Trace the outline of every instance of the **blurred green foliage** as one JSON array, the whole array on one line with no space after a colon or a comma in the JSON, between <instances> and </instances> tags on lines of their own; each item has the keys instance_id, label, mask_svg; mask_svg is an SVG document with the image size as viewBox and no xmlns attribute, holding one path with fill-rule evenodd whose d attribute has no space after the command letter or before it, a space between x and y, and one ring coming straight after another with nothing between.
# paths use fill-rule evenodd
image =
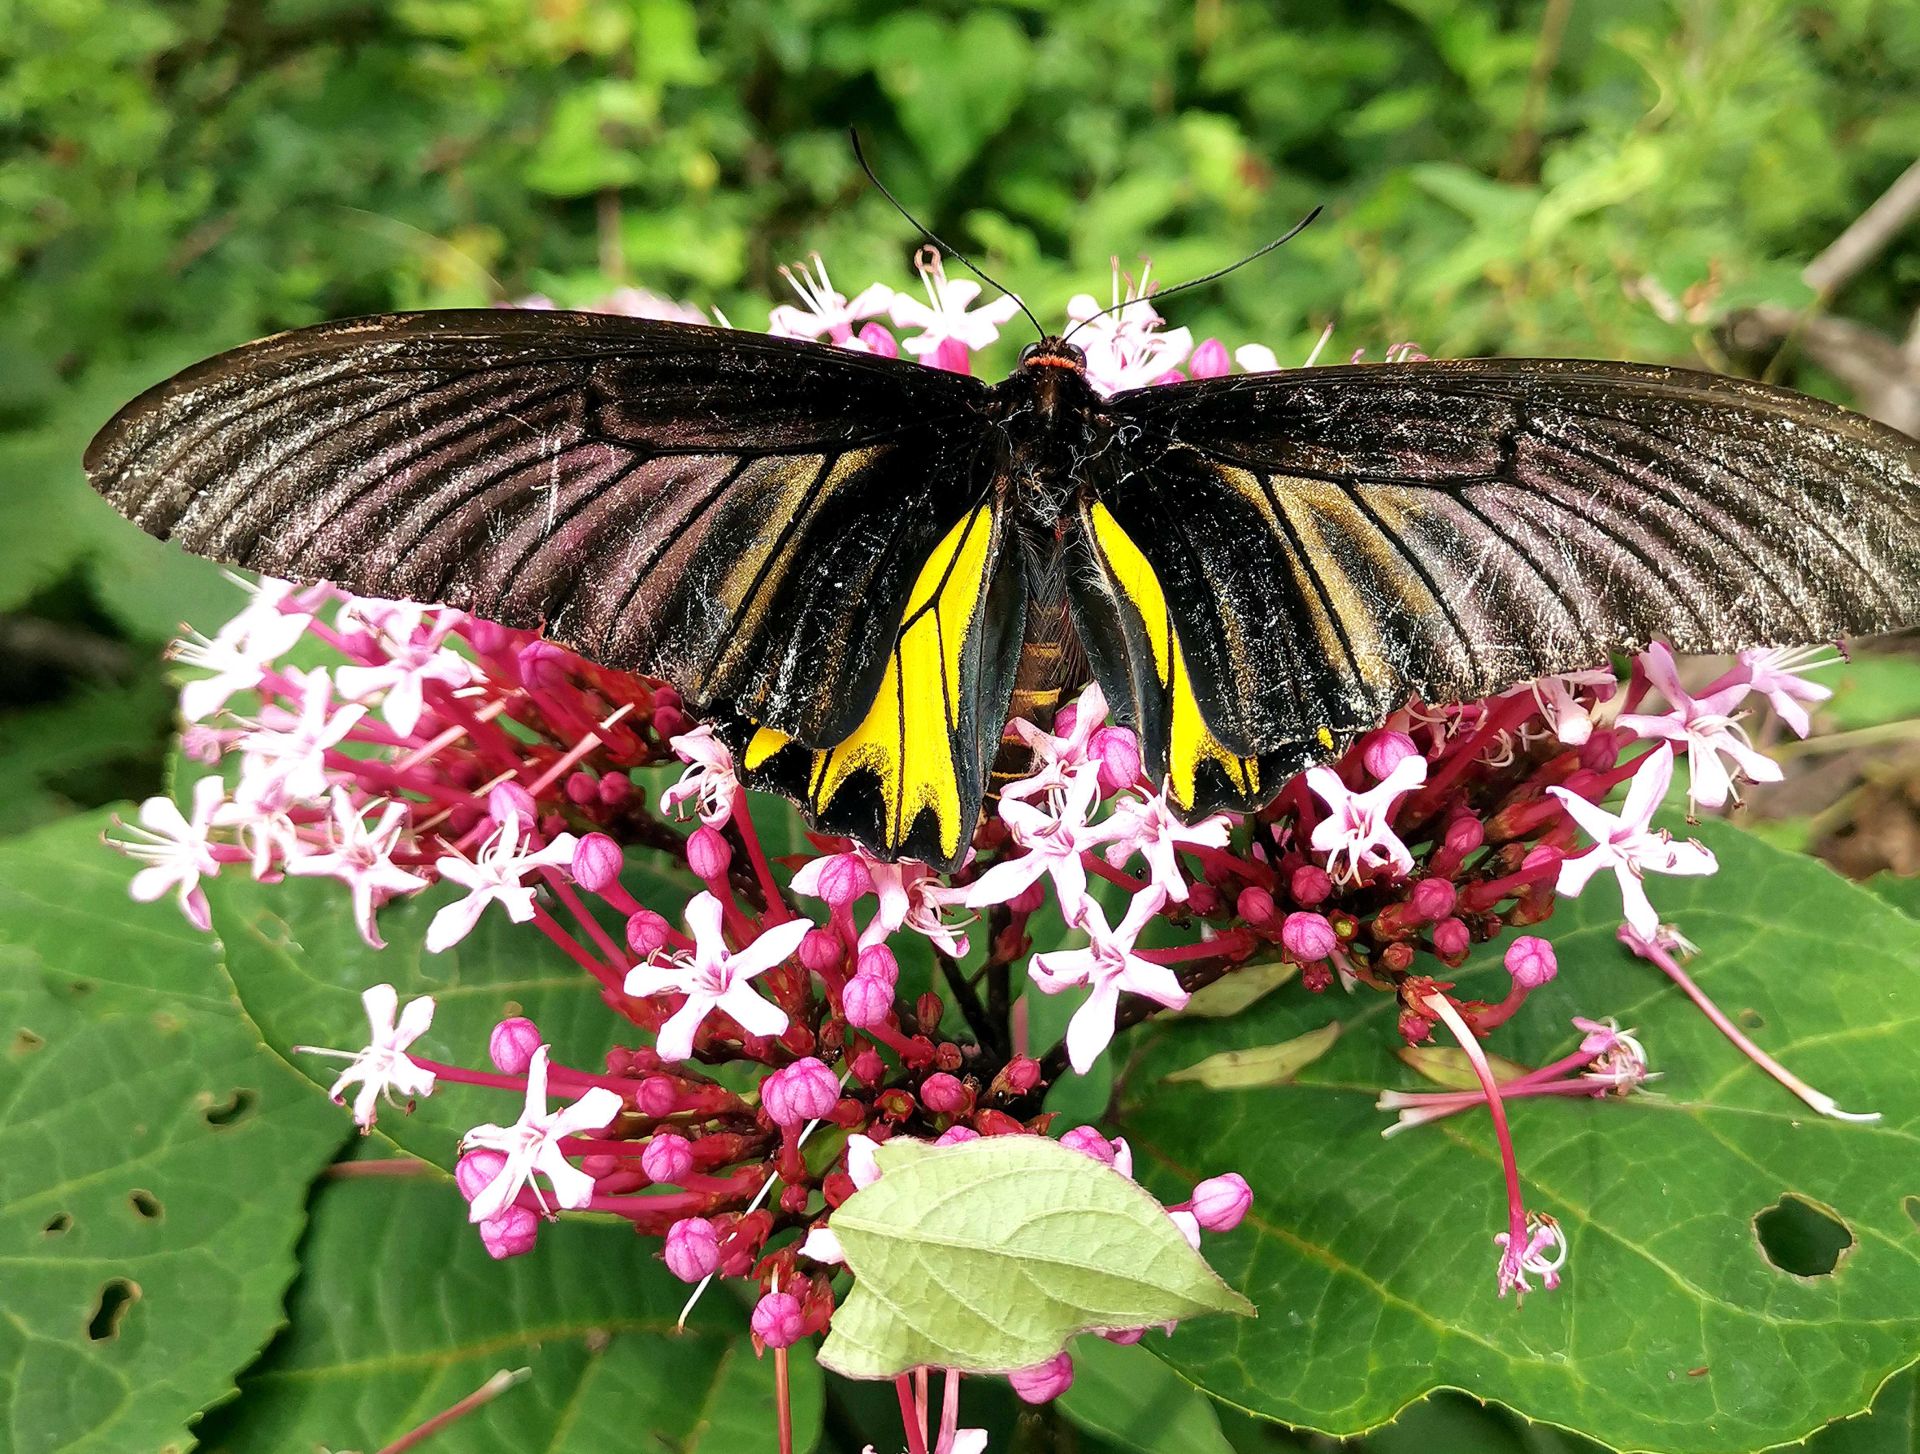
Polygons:
<instances>
[{"instance_id":1,"label":"blurred green foliage","mask_svg":"<svg viewBox=\"0 0 1920 1454\"><path fill-rule=\"evenodd\" d=\"M783 290L777 267L819 250L847 293L874 278L905 286L916 236L863 179L845 138L857 126L881 175L920 217L1053 317L1073 291L1105 289L1110 257L1173 281L1231 262L1324 203L1329 214L1294 243L1177 308L1198 335L1267 343L1295 362L1335 320L1334 356L1412 337L1434 354L1562 352L1726 365L1718 326L1733 307L1825 305L1898 338L1920 299L1920 229L1908 229L1836 298L1816 301L1799 272L1913 160L1920 129L1920 6L1904 0L1051 0L905 6L857 0L0 0L0 832L153 787L168 723L152 652L184 616L210 626L230 599L214 572L146 541L87 493L77 463L87 437L126 397L203 353L278 328L383 308L484 304L539 292L578 305L635 282L758 326ZM1510 1429L1459 1401L1411 1414L1376 1447L1560 1449L1559 1436ZM1730 362L1843 398L1844 389L1788 352ZM1308 1447L1228 1419L1240 1448ZM1007 1411L988 1420L1033 1448Z\"/></svg>"}]
</instances>

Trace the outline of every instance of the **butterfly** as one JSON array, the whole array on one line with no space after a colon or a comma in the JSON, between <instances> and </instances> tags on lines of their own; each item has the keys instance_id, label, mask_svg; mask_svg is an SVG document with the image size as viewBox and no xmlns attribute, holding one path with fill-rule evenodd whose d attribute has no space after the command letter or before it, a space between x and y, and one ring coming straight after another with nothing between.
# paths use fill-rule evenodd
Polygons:
<instances>
[{"instance_id":1,"label":"butterfly","mask_svg":"<svg viewBox=\"0 0 1920 1454\"><path fill-rule=\"evenodd\" d=\"M224 563L371 595L445 604L543 634L595 661L668 681L730 743L746 782L786 794L820 830L854 838L876 854L954 866L969 849L1009 715L1041 712L1090 678L1139 735L1146 769L1182 817L1261 806L1300 768L1333 756L1403 703L1469 701L1660 639L1685 652L1818 642L1920 621L1920 443L1861 416L1781 388L1678 369L1601 361L1491 359L1335 366L1185 381L1101 397L1071 341L1045 337L998 383L815 343L677 323L548 310L407 313L317 326L245 346L192 367L125 406L91 443L85 462L94 487L143 529Z\"/></svg>"}]
</instances>

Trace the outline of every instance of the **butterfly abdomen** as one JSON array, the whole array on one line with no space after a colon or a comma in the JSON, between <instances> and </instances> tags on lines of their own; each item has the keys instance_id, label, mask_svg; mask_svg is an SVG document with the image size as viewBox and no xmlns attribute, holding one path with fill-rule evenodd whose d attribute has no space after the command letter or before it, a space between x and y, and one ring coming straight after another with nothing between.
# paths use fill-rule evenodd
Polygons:
<instances>
[{"instance_id":1,"label":"butterfly abdomen","mask_svg":"<svg viewBox=\"0 0 1920 1454\"><path fill-rule=\"evenodd\" d=\"M1059 706L1083 684L1089 671L1072 624L1064 591L1052 592L1041 589L1028 600L1025 626L1009 709L1009 719L1023 719L1049 730ZM1010 729L1004 734L993 768L990 787L996 794L1002 785L1029 772L1031 755L1024 742Z\"/></svg>"}]
</instances>

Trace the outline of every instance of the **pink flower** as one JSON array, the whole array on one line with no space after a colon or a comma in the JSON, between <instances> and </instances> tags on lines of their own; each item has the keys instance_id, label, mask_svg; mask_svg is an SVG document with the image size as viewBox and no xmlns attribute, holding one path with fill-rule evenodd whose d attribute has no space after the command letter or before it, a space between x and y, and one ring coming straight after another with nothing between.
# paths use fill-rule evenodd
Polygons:
<instances>
[{"instance_id":1,"label":"pink flower","mask_svg":"<svg viewBox=\"0 0 1920 1454\"><path fill-rule=\"evenodd\" d=\"M394 896L416 892L429 886L429 879L396 866L391 859L405 827L406 807L396 801L357 806L350 791L336 784L332 791L332 812L328 825L329 845L326 851L290 857L285 870L295 876L334 876L349 885L355 921L364 941L372 948L385 948L374 921L375 910ZM365 814L380 809L378 820L369 828Z\"/></svg>"},{"instance_id":2,"label":"pink flower","mask_svg":"<svg viewBox=\"0 0 1920 1454\"><path fill-rule=\"evenodd\" d=\"M498 1172L470 1201L470 1222L485 1222L513 1202L523 1187L532 1187L537 1200L540 1194L532 1179L537 1172L546 1176L557 1204L570 1210L585 1207L593 1196L593 1178L567 1161L558 1143L564 1137L605 1127L621 1109L621 1096L607 1087L595 1086L559 1111L549 1112L547 1102L549 1051L542 1045L528 1065L525 1102L521 1116L511 1127L488 1123L471 1129L461 1141L462 1150L480 1148L501 1152L505 1158Z\"/></svg>"},{"instance_id":3,"label":"pink flower","mask_svg":"<svg viewBox=\"0 0 1920 1454\"><path fill-rule=\"evenodd\" d=\"M213 672L213 676L188 682L180 690L181 715L189 722L198 722L222 708L237 693L257 688L270 666L302 637L312 617L303 611L282 611L280 603L293 589L287 582L263 580L251 603L210 638L194 634L171 645L168 655L184 665Z\"/></svg>"},{"instance_id":4,"label":"pink flower","mask_svg":"<svg viewBox=\"0 0 1920 1454\"><path fill-rule=\"evenodd\" d=\"M715 736L711 725L702 725L694 730L671 738L668 744L679 758L690 765L678 781L663 792L660 799L663 809L677 812L683 802L694 801L703 826L718 829L729 821L738 787L731 751Z\"/></svg>"},{"instance_id":5,"label":"pink flower","mask_svg":"<svg viewBox=\"0 0 1920 1454\"><path fill-rule=\"evenodd\" d=\"M1618 683L1612 668L1567 673L1544 677L1512 689L1506 696L1532 693L1542 714L1559 741L1570 746L1581 746L1590 739L1593 727L1591 706L1575 694L1583 689L1591 689L1598 700L1604 701L1611 697Z\"/></svg>"},{"instance_id":6,"label":"pink flower","mask_svg":"<svg viewBox=\"0 0 1920 1454\"><path fill-rule=\"evenodd\" d=\"M1561 893L1577 897L1597 872L1611 867L1620 885L1626 920L1639 934L1650 938L1659 930L1659 917L1648 898L1642 879L1646 872L1679 875L1708 875L1718 870L1713 854L1696 840L1677 844L1666 831L1653 832L1649 821L1664 798L1672 778L1674 755L1669 746L1648 754L1631 781L1621 815L1616 816L1560 786L1545 790L1560 800L1579 826L1596 842L1591 850L1561 862L1556 888Z\"/></svg>"},{"instance_id":7,"label":"pink flower","mask_svg":"<svg viewBox=\"0 0 1920 1454\"><path fill-rule=\"evenodd\" d=\"M1028 776L1007 784L1002 790L1002 798L1026 799L1063 791L1089 760L1089 749L1093 736L1105 722L1108 708L1098 683L1089 686L1070 709L1063 709L1054 725L1066 728L1059 734L1050 733L1028 721L1016 718L1010 725L1032 753Z\"/></svg>"},{"instance_id":8,"label":"pink flower","mask_svg":"<svg viewBox=\"0 0 1920 1454\"><path fill-rule=\"evenodd\" d=\"M430 1096L436 1081L435 1073L416 1064L403 1052L430 1027L436 1001L424 996L411 1000L395 1019L398 995L390 984L378 984L364 991L361 998L370 1028L370 1044L355 1052L300 1045L291 1048L296 1052L346 1059L350 1061L328 1092L337 1104L344 1104L344 1090L356 1083L362 1086L354 1101L353 1118L365 1133L375 1124L379 1099L392 1100L395 1091L408 1098Z\"/></svg>"},{"instance_id":9,"label":"pink flower","mask_svg":"<svg viewBox=\"0 0 1920 1454\"><path fill-rule=\"evenodd\" d=\"M810 254L810 264L792 268L783 266L778 270L802 300L803 308L780 304L771 310L768 333L777 337L829 338L833 343L844 347L857 344L854 325L889 312L896 295L893 289L875 282L850 302L834 288L819 253Z\"/></svg>"},{"instance_id":10,"label":"pink flower","mask_svg":"<svg viewBox=\"0 0 1920 1454\"><path fill-rule=\"evenodd\" d=\"M1088 985L1093 991L1070 1020L1066 1038L1069 1060L1076 1072L1084 1075L1113 1038L1119 993L1127 991L1143 995L1170 1009L1183 1008L1189 997L1170 968L1139 957L1133 950L1138 935L1166 903L1165 892L1152 887L1135 896L1120 924L1110 929L1097 900L1085 899L1076 922L1091 939L1087 948L1038 954L1030 961L1029 974L1042 991L1051 994L1073 985Z\"/></svg>"},{"instance_id":11,"label":"pink flower","mask_svg":"<svg viewBox=\"0 0 1920 1454\"><path fill-rule=\"evenodd\" d=\"M786 1348L797 1342L804 1332L804 1311L799 1300L789 1293L773 1292L761 1296L750 1316L751 1331L769 1348Z\"/></svg>"},{"instance_id":12,"label":"pink flower","mask_svg":"<svg viewBox=\"0 0 1920 1454\"><path fill-rule=\"evenodd\" d=\"M1190 1209L1199 1227L1216 1233L1230 1231L1239 1224L1251 1206L1252 1194L1250 1187L1241 1175L1229 1172L1200 1182L1194 1188Z\"/></svg>"},{"instance_id":13,"label":"pink flower","mask_svg":"<svg viewBox=\"0 0 1920 1454\"><path fill-rule=\"evenodd\" d=\"M673 1223L665 1237L664 1256L667 1266L676 1278L687 1283L699 1283L714 1273L719 1263L718 1237L713 1224L704 1217L685 1217Z\"/></svg>"},{"instance_id":14,"label":"pink flower","mask_svg":"<svg viewBox=\"0 0 1920 1454\"><path fill-rule=\"evenodd\" d=\"M288 673L299 706L297 716L275 707L269 714L279 725L258 725L238 740L245 757L235 797L241 802L280 807L292 802L317 800L327 793L326 752L343 739L365 714L365 707L351 705L332 710L333 687L326 669Z\"/></svg>"},{"instance_id":15,"label":"pink flower","mask_svg":"<svg viewBox=\"0 0 1920 1454\"><path fill-rule=\"evenodd\" d=\"M677 1184L694 1169L695 1161L691 1141L674 1131L664 1129L654 1133L647 1141L641 1153L642 1170L649 1179L657 1183Z\"/></svg>"},{"instance_id":16,"label":"pink flower","mask_svg":"<svg viewBox=\"0 0 1920 1454\"><path fill-rule=\"evenodd\" d=\"M486 840L473 861L451 855L438 858L436 868L441 877L468 888L467 896L441 908L430 923L424 942L428 952L443 952L469 935L489 903L498 902L505 908L512 923L526 923L534 917L535 887L523 883L526 876L543 868L565 868L571 864L576 845L575 835L563 832L541 849L526 851L521 848L519 813L508 808L498 828Z\"/></svg>"},{"instance_id":17,"label":"pink flower","mask_svg":"<svg viewBox=\"0 0 1920 1454\"><path fill-rule=\"evenodd\" d=\"M1827 647L1806 648L1771 648L1749 650L1739 653L1739 663L1752 690L1766 697L1776 713L1799 737L1805 738L1810 730L1810 720L1802 703L1819 703L1834 695L1829 687L1803 679L1801 673L1819 667L1838 663L1838 656L1826 656Z\"/></svg>"},{"instance_id":18,"label":"pink flower","mask_svg":"<svg viewBox=\"0 0 1920 1454\"><path fill-rule=\"evenodd\" d=\"M335 671L335 683L344 699L362 703L378 695L382 717L402 736L412 735L424 710L424 686L435 681L451 689L467 685L474 678L473 664L444 645L446 637L465 620L463 613L451 610L426 611L419 608L401 608L383 621L375 637L376 647L388 659L374 664L343 665Z\"/></svg>"},{"instance_id":19,"label":"pink flower","mask_svg":"<svg viewBox=\"0 0 1920 1454\"><path fill-rule=\"evenodd\" d=\"M147 865L136 872L129 885L130 897L141 903L152 902L174 890L182 913L195 928L205 931L210 927L210 907L199 880L216 876L220 865L211 850L210 831L225 800L225 786L217 776L198 779L192 790L192 816L183 815L172 799L156 795L143 801L137 813L138 826L119 824L131 837L112 841L124 853Z\"/></svg>"},{"instance_id":20,"label":"pink flower","mask_svg":"<svg viewBox=\"0 0 1920 1454\"><path fill-rule=\"evenodd\" d=\"M1528 991L1539 988L1554 979L1557 973L1557 957L1551 943L1539 937L1522 935L1516 938L1505 951L1504 965L1516 985Z\"/></svg>"},{"instance_id":21,"label":"pink flower","mask_svg":"<svg viewBox=\"0 0 1920 1454\"><path fill-rule=\"evenodd\" d=\"M982 289L979 283L969 279L948 280L939 251L924 247L914 260L930 300L925 304L905 293L893 295L889 311L895 326L920 330L916 336L904 340L905 349L916 356L933 354L945 340L953 339L970 351L984 348L997 338L1001 327L1019 313L1019 302L1008 293L977 307L973 306Z\"/></svg>"},{"instance_id":22,"label":"pink flower","mask_svg":"<svg viewBox=\"0 0 1920 1454\"><path fill-rule=\"evenodd\" d=\"M1555 1290L1559 1284L1559 1274L1568 1259L1568 1244L1556 1221L1546 1214L1529 1214L1526 1219L1527 1238L1521 1245L1506 1231L1496 1234L1494 1240L1502 1250L1497 1273L1499 1294L1502 1298L1512 1289L1523 1295L1533 1290L1527 1276L1538 1276L1547 1290Z\"/></svg>"},{"instance_id":23,"label":"pink flower","mask_svg":"<svg viewBox=\"0 0 1920 1454\"><path fill-rule=\"evenodd\" d=\"M1063 914L1074 921L1086 903L1086 870L1079 855L1109 838L1114 830L1107 824L1090 825L1087 820L1098 794L1097 770L1085 763L1074 773L1054 812L1023 799L1002 797L999 811L1015 842L1028 851L993 865L968 888L963 903L975 908L1013 900L1045 876L1051 876Z\"/></svg>"},{"instance_id":24,"label":"pink flower","mask_svg":"<svg viewBox=\"0 0 1920 1454\"><path fill-rule=\"evenodd\" d=\"M1116 261L1113 270L1112 303L1120 305L1109 312L1090 294L1076 294L1066 306L1075 341L1085 352L1089 382L1105 394L1151 385L1186 359L1194 345L1189 328L1160 331L1164 321L1151 304L1150 264L1143 269L1138 285L1128 278L1124 284Z\"/></svg>"},{"instance_id":25,"label":"pink flower","mask_svg":"<svg viewBox=\"0 0 1920 1454\"><path fill-rule=\"evenodd\" d=\"M1071 1387L1074 1375L1074 1366L1070 1355L1064 1350L1045 1363L1010 1373L1007 1378L1014 1391L1022 1401L1031 1404L1042 1404L1050 1401Z\"/></svg>"},{"instance_id":26,"label":"pink flower","mask_svg":"<svg viewBox=\"0 0 1920 1454\"><path fill-rule=\"evenodd\" d=\"M1654 643L1641 658L1648 677L1673 706L1670 712L1662 715L1624 714L1617 719L1618 726L1644 736L1684 743L1688 754L1690 803L1716 809L1737 796L1733 777L1721 760L1723 755L1733 761L1740 774L1752 782L1778 782L1784 774L1779 765L1753 749L1731 712L1752 690L1747 681L1739 681L1696 699L1680 685L1673 656L1664 644Z\"/></svg>"},{"instance_id":27,"label":"pink flower","mask_svg":"<svg viewBox=\"0 0 1920 1454\"><path fill-rule=\"evenodd\" d=\"M958 959L968 952L968 940L944 916L948 909L964 903L966 891L950 887L925 864L908 859L887 864L862 850L855 850L879 901L876 914L859 936L859 945L864 948L879 944L903 927L926 938L944 953Z\"/></svg>"},{"instance_id":28,"label":"pink flower","mask_svg":"<svg viewBox=\"0 0 1920 1454\"><path fill-rule=\"evenodd\" d=\"M1185 903L1189 887L1179 865L1178 854L1183 849L1198 847L1222 849L1230 842L1231 818L1219 813L1193 824L1184 823L1170 808L1164 790L1150 794L1125 796L1119 801L1107 823L1116 836L1103 855L1110 866L1119 867L1137 852L1147 861L1149 882L1163 890L1171 901Z\"/></svg>"},{"instance_id":29,"label":"pink flower","mask_svg":"<svg viewBox=\"0 0 1920 1454\"><path fill-rule=\"evenodd\" d=\"M752 991L750 981L790 957L813 924L798 918L767 929L737 954L725 943L722 904L708 891L690 900L685 919L694 939L693 951L674 954L664 964L652 962L636 965L626 977L625 992L638 997L678 991L686 999L661 1028L655 1047L663 1059L676 1062L690 1057L700 1025L716 1010L727 1014L748 1034L775 1035L787 1029L788 1017L784 1010Z\"/></svg>"},{"instance_id":30,"label":"pink flower","mask_svg":"<svg viewBox=\"0 0 1920 1454\"><path fill-rule=\"evenodd\" d=\"M1397 799L1426 782L1426 760L1418 755L1404 758L1383 780L1364 792L1353 793L1331 769L1321 766L1310 767L1305 775L1308 786L1327 804L1328 814L1314 828L1310 841L1313 849L1329 854L1328 871L1342 882L1356 882L1366 868L1388 868L1397 876L1412 871L1412 855L1388 822Z\"/></svg>"},{"instance_id":31,"label":"pink flower","mask_svg":"<svg viewBox=\"0 0 1920 1454\"><path fill-rule=\"evenodd\" d=\"M526 1017L511 1017L498 1022L489 1036L489 1056L496 1068L506 1075L521 1075L525 1073L543 1041L536 1024Z\"/></svg>"}]
</instances>

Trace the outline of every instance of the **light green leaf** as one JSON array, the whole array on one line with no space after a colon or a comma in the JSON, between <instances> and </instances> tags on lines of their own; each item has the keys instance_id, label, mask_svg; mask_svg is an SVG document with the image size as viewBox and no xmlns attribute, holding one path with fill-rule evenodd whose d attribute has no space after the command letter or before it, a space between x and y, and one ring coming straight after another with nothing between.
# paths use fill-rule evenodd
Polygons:
<instances>
[{"instance_id":1,"label":"light green leaf","mask_svg":"<svg viewBox=\"0 0 1920 1454\"><path fill-rule=\"evenodd\" d=\"M1074 1333L1096 1328L1134 1327L1215 1312L1250 1312L1245 1300L1212 1272L1150 1195L1114 1169L1043 1137L992 1137L938 1150L881 1148L882 1177L844 1203L830 1220L856 1277L852 1292L837 1310L820 1363L849 1377L881 1379L925 1363L976 1372L1004 1372L1032 1366L1053 1357Z\"/></svg>"},{"instance_id":2,"label":"light green leaf","mask_svg":"<svg viewBox=\"0 0 1920 1454\"><path fill-rule=\"evenodd\" d=\"M1074 1364L1074 1382L1055 1402L1059 1410L1076 1425L1138 1454L1232 1454L1233 1446L1226 1440L1210 1400L1140 1345L1122 1346L1092 1335L1076 1338L1071 1347Z\"/></svg>"},{"instance_id":3,"label":"light green leaf","mask_svg":"<svg viewBox=\"0 0 1920 1454\"><path fill-rule=\"evenodd\" d=\"M1236 968L1233 972L1193 993L1181 1013L1206 1018L1223 1018L1239 1013L1296 977L1299 966L1284 960L1275 959L1251 962Z\"/></svg>"},{"instance_id":4,"label":"light green leaf","mask_svg":"<svg viewBox=\"0 0 1920 1454\"><path fill-rule=\"evenodd\" d=\"M1341 1030L1337 1021L1279 1043L1218 1052L1188 1066L1168 1073L1164 1078L1168 1082L1193 1082L1212 1090L1240 1090L1284 1084L1331 1049Z\"/></svg>"},{"instance_id":5,"label":"light green leaf","mask_svg":"<svg viewBox=\"0 0 1920 1454\"><path fill-rule=\"evenodd\" d=\"M496 1370L526 1366L532 1376L456 1424L441 1441L461 1454L595 1454L628 1447L672 1448L687 1454L725 1454L773 1446L773 1359L755 1359L738 1305L719 1289L701 1302L683 1334L674 1325L687 1291L657 1261L656 1246L623 1227L570 1218L544 1228L533 1252L498 1263L486 1256L455 1190L446 1180L363 1176L327 1183L317 1199L286 1331L242 1380L240 1399L208 1420L201 1446L210 1454L250 1454L260 1450L378 1449L474 1389ZM810 1449L820 1434L821 1380L803 1344L790 1353L797 1449Z\"/></svg>"},{"instance_id":6,"label":"light green leaf","mask_svg":"<svg viewBox=\"0 0 1920 1454\"><path fill-rule=\"evenodd\" d=\"M1458 1090L1478 1090L1480 1082L1465 1054L1456 1047L1426 1045L1396 1047L1395 1053L1398 1059L1426 1080L1447 1089ZM1497 1084L1504 1085L1529 1073L1529 1068L1497 1055L1487 1054L1486 1058Z\"/></svg>"},{"instance_id":7,"label":"light green leaf","mask_svg":"<svg viewBox=\"0 0 1920 1454\"><path fill-rule=\"evenodd\" d=\"M1343 1004L1341 1041L1289 1086L1223 1094L1160 1079L1205 1054L1300 1036L1325 1021L1326 1003L1291 992L1270 997L1241 1021L1171 1022L1125 1072L1121 1122L1149 1185L1183 1189L1205 1175L1238 1169L1255 1192L1248 1222L1207 1247L1223 1275L1257 1301L1259 1322L1200 1321L1154 1350L1215 1396L1276 1419L1343 1435L1365 1431L1433 1387L1456 1386L1623 1449L1741 1453L1796 1439L1867 1406L1882 1381L1920 1348L1920 1061L1910 1051L1920 1020L1920 924L1817 864L1710 821L1696 830L1720 859L1716 877L1661 880L1656 902L1702 949L1690 968L1707 992L1764 1047L1848 1107L1882 1111L1882 1122L1855 1126L1819 1118L1747 1062L1664 977L1617 945L1618 900L1602 882L1543 924L1561 970L1491 1042L1512 1060L1541 1065L1579 1043L1570 1017L1612 1015L1637 1029L1663 1079L1630 1100L1530 1098L1509 1107L1529 1205L1558 1218L1572 1245L1562 1288L1515 1303L1495 1297L1493 1240L1505 1212L1496 1149L1484 1115L1462 1115L1383 1142L1380 1086L1421 1087L1394 1055L1394 1000ZM1836 1214L1851 1245L1829 1272L1795 1275L1792 1250L1776 1242L1772 1261L1754 1219L1788 1194ZM1467 996L1497 1000L1507 989L1497 942L1452 976Z\"/></svg>"},{"instance_id":8,"label":"light green leaf","mask_svg":"<svg viewBox=\"0 0 1920 1454\"><path fill-rule=\"evenodd\" d=\"M185 924L172 904L134 905L125 893L131 866L100 843L104 816L88 816L0 845L0 1146L0 1430L0 1442L22 1454L185 1450L198 1412L230 1395L235 1378L279 1326L310 1181L346 1136L338 1116L264 1051L219 978L217 941Z\"/></svg>"}]
</instances>

